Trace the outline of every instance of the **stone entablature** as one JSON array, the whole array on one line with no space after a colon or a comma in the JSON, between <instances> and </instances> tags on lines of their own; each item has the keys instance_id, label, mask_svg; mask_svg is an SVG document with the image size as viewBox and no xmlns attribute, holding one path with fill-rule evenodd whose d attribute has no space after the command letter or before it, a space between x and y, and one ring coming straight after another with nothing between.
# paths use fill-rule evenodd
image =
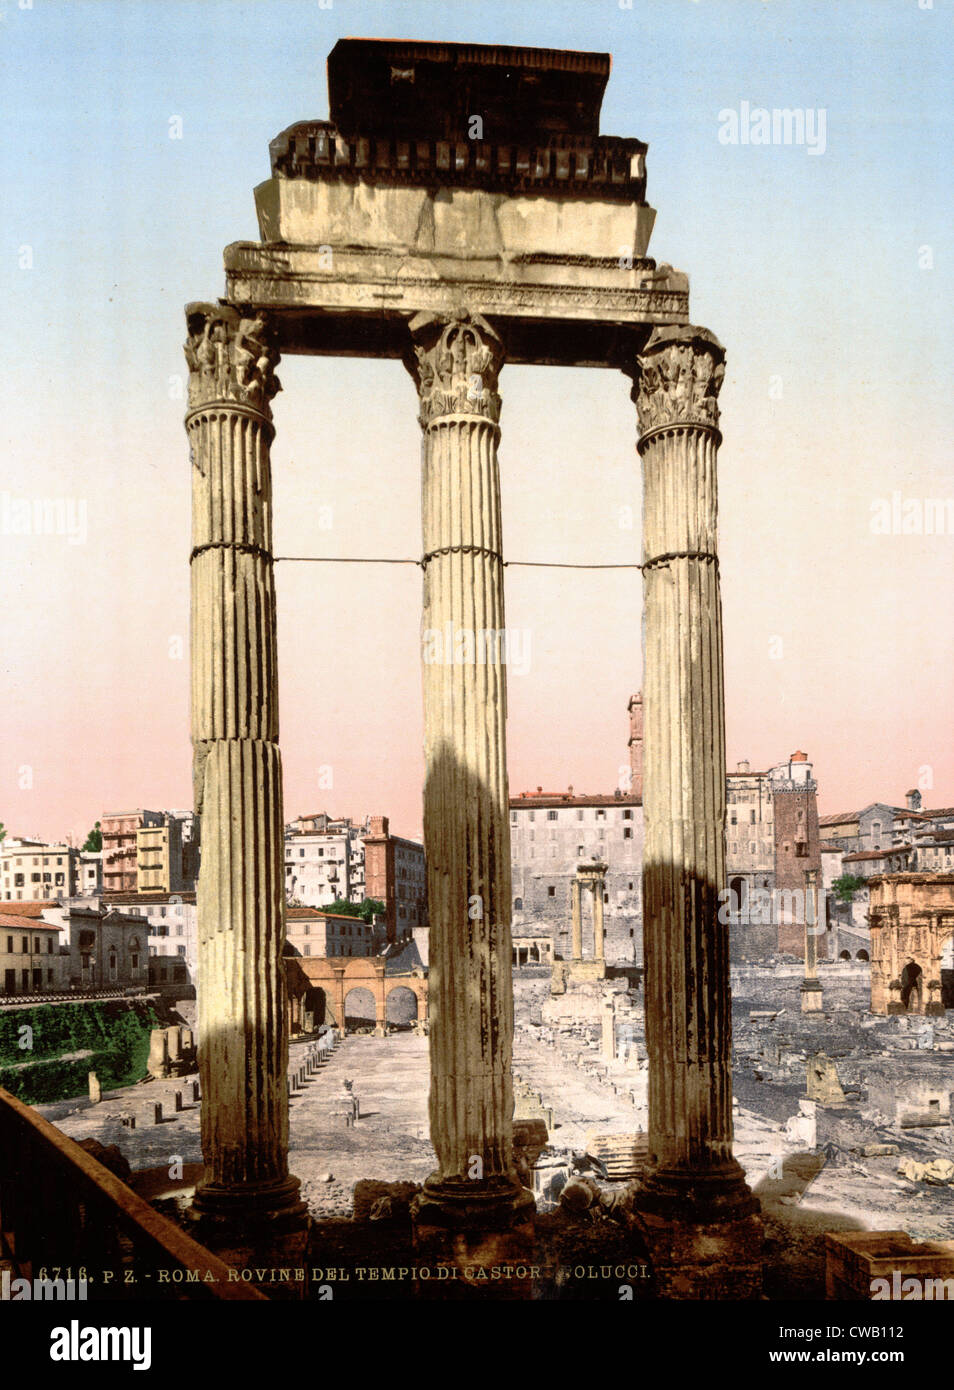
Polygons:
<instances>
[{"instance_id":1,"label":"stone entablature","mask_svg":"<svg viewBox=\"0 0 954 1390\"><path fill-rule=\"evenodd\" d=\"M394 183L437 188L457 185L511 194L552 189L585 193L613 194L632 202L645 204L645 143L630 138L557 135L544 145L521 145L484 140L398 139L369 133L346 138L328 121L297 122L269 144L273 177L286 179L367 180L379 184Z\"/></svg>"}]
</instances>

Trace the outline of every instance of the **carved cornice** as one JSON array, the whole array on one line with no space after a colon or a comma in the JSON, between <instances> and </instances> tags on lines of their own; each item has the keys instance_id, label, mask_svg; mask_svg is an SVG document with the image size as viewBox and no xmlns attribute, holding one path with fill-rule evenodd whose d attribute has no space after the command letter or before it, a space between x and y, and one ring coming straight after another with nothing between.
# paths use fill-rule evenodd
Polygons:
<instances>
[{"instance_id":1,"label":"carved cornice","mask_svg":"<svg viewBox=\"0 0 954 1390\"><path fill-rule=\"evenodd\" d=\"M434 188L458 186L512 194L549 192L586 193L644 205L646 188L646 143L621 137L554 134L546 144L534 140L525 145L468 139L398 139L386 133L369 131L344 137L331 122L301 122L285 130L269 144L273 177Z\"/></svg>"},{"instance_id":2,"label":"carved cornice","mask_svg":"<svg viewBox=\"0 0 954 1390\"><path fill-rule=\"evenodd\" d=\"M718 397L724 375L725 349L708 330L687 325L656 328L638 359L638 371L632 395L637 407L640 431L644 435L658 428L674 426L700 426L717 429L719 420Z\"/></svg>"},{"instance_id":3,"label":"carved cornice","mask_svg":"<svg viewBox=\"0 0 954 1390\"><path fill-rule=\"evenodd\" d=\"M496 425L499 421L501 402L497 389L499 372L504 360L503 344L489 324L480 316L462 315L450 319L424 314L415 317L409 324L414 352L405 358L405 363L415 380L420 398L420 422L423 428L444 416L458 414L482 417Z\"/></svg>"},{"instance_id":4,"label":"carved cornice","mask_svg":"<svg viewBox=\"0 0 954 1390\"><path fill-rule=\"evenodd\" d=\"M246 406L271 419L270 401L282 387L275 373L279 358L273 333L264 315L246 317L230 306L197 303L188 305L186 311L188 336L183 348L189 368L189 408L193 410L212 403L221 403Z\"/></svg>"}]
</instances>

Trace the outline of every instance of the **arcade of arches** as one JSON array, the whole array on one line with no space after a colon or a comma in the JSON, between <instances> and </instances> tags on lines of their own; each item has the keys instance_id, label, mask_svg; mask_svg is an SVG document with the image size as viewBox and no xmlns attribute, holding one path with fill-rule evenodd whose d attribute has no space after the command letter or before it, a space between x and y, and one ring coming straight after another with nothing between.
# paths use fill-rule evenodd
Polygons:
<instances>
[{"instance_id":1,"label":"arcade of arches","mask_svg":"<svg viewBox=\"0 0 954 1390\"><path fill-rule=\"evenodd\" d=\"M427 979L423 972L387 977L384 958L378 957L304 958L286 958L286 1014L290 1036L305 1032L306 1014L311 1014L314 1028L324 1023L346 1030L371 1024L377 1036L384 1036L389 1027L414 1025L416 1031L422 1031L427 1014Z\"/></svg>"}]
</instances>

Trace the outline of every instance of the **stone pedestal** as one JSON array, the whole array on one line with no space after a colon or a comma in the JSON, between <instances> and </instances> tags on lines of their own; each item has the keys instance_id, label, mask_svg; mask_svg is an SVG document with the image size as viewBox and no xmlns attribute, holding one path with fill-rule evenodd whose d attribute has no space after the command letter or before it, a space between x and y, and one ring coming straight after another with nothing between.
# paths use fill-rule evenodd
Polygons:
<instances>
[{"instance_id":1,"label":"stone pedestal","mask_svg":"<svg viewBox=\"0 0 954 1390\"><path fill-rule=\"evenodd\" d=\"M494 1267L523 1266L529 1271L534 1262L535 1202L530 1190L505 1182L485 1185L480 1193L469 1189L453 1197L447 1184L428 1186L414 1198L411 1207L415 1264L431 1268L432 1276L415 1284L416 1296L441 1300L484 1298L498 1301L504 1289L512 1300L531 1296L531 1280L492 1280L489 1273Z\"/></svg>"},{"instance_id":2,"label":"stone pedestal","mask_svg":"<svg viewBox=\"0 0 954 1390\"><path fill-rule=\"evenodd\" d=\"M567 977L570 982L590 982L604 979L606 975L605 961L587 960L583 961L571 961L568 968Z\"/></svg>"},{"instance_id":3,"label":"stone pedestal","mask_svg":"<svg viewBox=\"0 0 954 1390\"><path fill-rule=\"evenodd\" d=\"M271 398L280 387L273 371L278 358L263 318L243 318L234 308L196 304L188 306L186 356L190 367L188 428L193 477L192 624L192 724L195 806L200 822L202 856L198 891L198 1021L204 1175L195 1192L193 1216L241 1233L243 1247L263 1225L270 1231L301 1229L307 1220L297 1181L288 1172L287 1038L282 953L284 942L284 865L282 789L278 733L270 466ZM218 1236L205 1230L202 1237L221 1248Z\"/></svg>"},{"instance_id":4,"label":"stone pedestal","mask_svg":"<svg viewBox=\"0 0 954 1390\"><path fill-rule=\"evenodd\" d=\"M816 980L804 980L800 987L800 993L801 1011L804 1013L821 1012L824 1007L822 988L820 981Z\"/></svg>"},{"instance_id":5,"label":"stone pedestal","mask_svg":"<svg viewBox=\"0 0 954 1390\"><path fill-rule=\"evenodd\" d=\"M506 701L506 651L498 455L500 399L496 388L504 351L496 334L482 318L418 316L410 323L414 352L405 359L418 387L422 430L424 590L422 639L426 769L423 810L430 922L430 1131L439 1166L415 1205L415 1226L421 1251L434 1242L478 1260L484 1231L495 1249L498 1233L527 1224L534 1206L516 1176L512 1154L513 1096L511 1074L513 1027L510 846L505 737Z\"/></svg>"},{"instance_id":6,"label":"stone pedestal","mask_svg":"<svg viewBox=\"0 0 954 1390\"><path fill-rule=\"evenodd\" d=\"M638 1230L650 1256L658 1297L667 1300L758 1300L762 1291L762 1252L763 1232L761 1218L754 1211L730 1220L710 1220L700 1223L639 1209L636 1218Z\"/></svg>"},{"instance_id":7,"label":"stone pedestal","mask_svg":"<svg viewBox=\"0 0 954 1390\"><path fill-rule=\"evenodd\" d=\"M647 1053L649 1060L649 1169L635 1199L659 1270L672 1268L672 1296L694 1284L697 1271L715 1250L721 1286L729 1287L735 1259L744 1296L756 1285L752 1262L758 1229L757 1204L732 1153L731 1021L728 926L719 920L720 892L725 884L725 756L721 608L718 568L716 458L719 441L717 398L724 370L724 349L707 330L686 327L654 330L639 359L636 389L644 486L644 646L643 883Z\"/></svg>"}]
</instances>

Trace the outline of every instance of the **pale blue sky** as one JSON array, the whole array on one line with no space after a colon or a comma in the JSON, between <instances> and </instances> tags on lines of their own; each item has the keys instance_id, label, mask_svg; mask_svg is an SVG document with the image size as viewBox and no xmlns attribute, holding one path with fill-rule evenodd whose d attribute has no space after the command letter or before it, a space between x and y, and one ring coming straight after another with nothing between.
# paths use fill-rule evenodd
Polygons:
<instances>
[{"instance_id":1,"label":"pale blue sky","mask_svg":"<svg viewBox=\"0 0 954 1390\"><path fill-rule=\"evenodd\" d=\"M187 662L169 658L169 639L187 631L189 477L180 398L184 302L223 293L222 247L257 235L251 189L269 175L268 142L289 123L327 115L324 58L339 36L387 36L607 50L614 56L601 129L648 141L648 199L659 212L649 253L690 273L692 319L713 329L728 347L721 482L729 757L768 766L801 745L815 760L824 810L901 797L926 764L935 771L926 802L954 803L952 595L954 536L872 536L871 507L881 498L951 498L953 0L826 0L656 0L525 3L223 3L8 1L1 5L0 279L7 320L0 489L15 497L71 497L87 503L88 541L1 535L5 695L0 814L10 833L80 831L108 806L189 804ZM401 830L419 826L418 574L347 567L288 568L280 574L280 648L287 811L392 812ZM415 555L419 548L417 431L411 385L397 363L286 361L276 411L276 550ZM640 679L638 581L628 576L509 571L508 622L532 631L533 668L511 682L511 786L610 788L626 755L625 701ZM513 368L505 372L502 454L506 547L511 558L638 559L638 534L619 530L619 507L639 504L634 413L624 381L609 374ZM718 112L741 104L826 110L827 150L721 145ZM334 506L334 532L319 532L315 505ZM335 767L335 791L318 793L318 766ZM183 139L168 138L172 117L181 117Z\"/></svg>"}]
</instances>

